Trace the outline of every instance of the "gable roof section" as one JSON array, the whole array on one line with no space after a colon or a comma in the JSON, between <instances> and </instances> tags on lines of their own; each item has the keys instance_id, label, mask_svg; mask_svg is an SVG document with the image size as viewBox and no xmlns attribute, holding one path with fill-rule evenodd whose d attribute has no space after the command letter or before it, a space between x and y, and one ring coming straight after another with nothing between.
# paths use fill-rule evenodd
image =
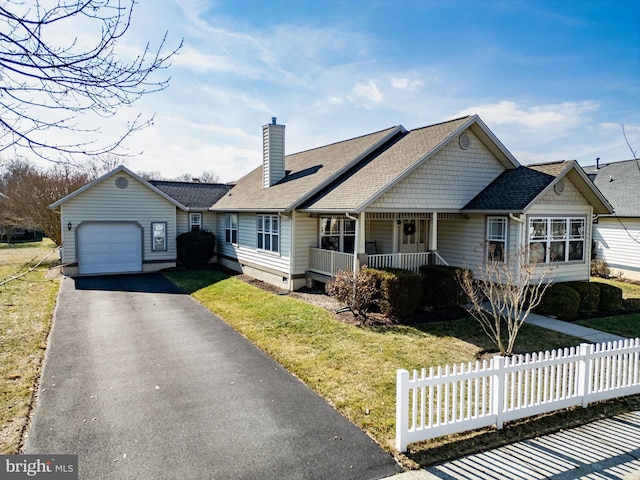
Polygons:
<instances>
[{"instance_id":1,"label":"gable roof section","mask_svg":"<svg viewBox=\"0 0 640 480\"><path fill-rule=\"evenodd\" d=\"M67 201L73 198L91 188L95 185L102 182L107 179L114 176L119 173L123 172L129 175L160 196L182 210L187 210L187 207L154 186L135 173L122 165L103 175L97 179L89 183L50 205L49 208L54 209L58 207Z\"/></svg>"},{"instance_id":2,"label":"gable roof section","mask_svg":"<svg viewBox=\"0 0 640 480\"><path fill-rule=\"evenodd\" d=\"M526 166L521 166L514 170L506 170L464 207L461 211L470 212L497 213L523 213L554 186L557 182L566 176L593 207L596 213L610 213L611 207L605 198L590 181L580 166L573 160Z\"/></svg>"},{"instance_id":3,"label":"gable roof section","mask_svg":"<svg viewBox=\"0 0 640 480\"><path fill-rule=\"evenodd\" d=\"M301 211L318 212L342 212L359 213L400 181L409 175L425 161L433 156L458 135L470 128L496 157L504 167L513 169L519 165L515 159L497 139L480 119L474 115L428 126L410 131L393 143L368 162L364 162L351 170L338 180L300 207Z\"/></svg>"},{"instance_id":4,"label":"gable roof section","mask_svg":"<svg viewBox=\"0 0 640 480\"><path fill-rule=\"evenodd\" d=\"M158 189L177 201L191 211L206 211L212 205L230 191L231 186L223 184L204 183L152 180L148 182Z\"/></svg>"},{"instance_id":5,"label":"gable roof section","mask_svg":"<svg viewBox=\"0 0 640 480\"><path fill-rule=\"evenodd\" d=\"M640 160L627 160L601 165L597 168L594 166L585 167L586 174L592 179L595 185L602 193L612 205L617 216L622 217L640 217Z\"/></svg>"},{"instance_id":6,"label":"gable roof section","mask_svg":"<svg viewBox=\"0 0 640 480\"><path fill-rule=\"evenodd\" d=\"M356 164L396 136L406 131L401 125L348 140L286 156L285 159L286 177L270 187L262 188L262 164L237 182L232 190L210 208L214 211L278 211L287 212L293 210L301 203Z\"/></svg>"}]
</instances>

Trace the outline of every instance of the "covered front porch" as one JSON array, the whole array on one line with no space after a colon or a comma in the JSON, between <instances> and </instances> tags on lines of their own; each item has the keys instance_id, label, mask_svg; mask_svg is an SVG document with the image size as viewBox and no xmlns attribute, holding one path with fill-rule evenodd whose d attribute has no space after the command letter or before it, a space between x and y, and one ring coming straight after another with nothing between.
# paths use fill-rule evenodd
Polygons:
<instances>
[{"instance_id":1,"label":"covered front porch","mask_svg":"<svg viewBox=\"0 0 640 480\"><path fill-rule=\"evenodd\" d=\"M438 220L462 218L461 214L444 214L433 212L405 213L363 213L356 215L348 215L318 216L319 228L319 246L308 248L308 272L312 278L325 277L333 277L339 270L354 271L365 265L370 268L399 268L417 272L422 265L448 265L446 261L438 252Z\"/></svg>"}]
</instances>

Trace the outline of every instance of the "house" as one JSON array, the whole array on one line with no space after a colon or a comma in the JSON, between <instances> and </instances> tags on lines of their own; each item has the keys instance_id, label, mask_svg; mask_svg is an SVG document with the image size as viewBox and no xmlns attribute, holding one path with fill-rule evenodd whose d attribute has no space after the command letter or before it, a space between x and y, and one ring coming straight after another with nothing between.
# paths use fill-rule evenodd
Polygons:
<instances>
[{"instance_id":1,"label":"house","mask_svg":"<svg viewBox=\"0 0 640 480\"><path fill-rule=\"evenodd\" d=\"M176 237L181 233L196 229L215 228L217 215L208 208L230 190L229 185L160 181L148 182L124 166L120 166L49 206L60 210L63 246L61 254L64 273L68 275L83 275L155 271L176 266Z\"/></svg>"},{"instance_id":2,"label":"house","mask_svg":"<svg viewBox=\"0 0 640 480\"><path fill-rule=\"evenodd\" d=\"M597 257L605 260L611 269L613 274L622 276L628 279L640 281L640 160L631 160L602 164L598 159L596 165L584 168L588 175L614 208L614 214L600 214L594 223L593 236L594 252Z\"/></svg>"},{"instance_id":3,"label":"house","mask_svg":"<svg viewBox=\"0 0 640 480\"><path fill-rule=\"evenodd\" d=\"M312 280L327 282L339 269L353 270L364 264L374 268L395 267L416 270L423 264L444 264L472 268L490 255L508 262L509 253L528 246L531 263L554 264L554 281L585 280L589 279L590 239L593 215L611 214L611 206L574 160L527 167L521 166L478 116L473 115L413 130L398 126L295 154L285 155L285 127L273 121L263 127L263 164L242 178L210 208L217 213L218 262L287 290L296 290Z\"/></svg>"}]
</instances>

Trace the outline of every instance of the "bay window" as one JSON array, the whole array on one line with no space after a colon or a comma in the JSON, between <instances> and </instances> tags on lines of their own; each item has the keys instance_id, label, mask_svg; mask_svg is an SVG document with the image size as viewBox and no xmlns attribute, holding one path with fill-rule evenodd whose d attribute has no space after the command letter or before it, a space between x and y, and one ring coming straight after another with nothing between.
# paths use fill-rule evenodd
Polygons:
<instances>
[{"instance_id":1,"label":"bay window","mask_svg":"<svg viewBox=\"0 0 640 480\"><path fill-rule=\"evenodd\" d=\"M562 218L554 217L531 217L529 221L529 259L531 263L550 263L576 261L585 261L585 233L586 219L579 217Z\"/></svg>"}]
</instances>

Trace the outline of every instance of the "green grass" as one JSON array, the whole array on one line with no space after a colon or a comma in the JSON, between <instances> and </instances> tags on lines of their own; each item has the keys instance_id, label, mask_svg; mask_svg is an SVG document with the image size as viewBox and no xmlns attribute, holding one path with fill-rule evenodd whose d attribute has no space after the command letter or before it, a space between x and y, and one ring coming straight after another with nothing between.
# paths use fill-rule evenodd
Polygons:
<instances>
[{"instance_id":1,"label":"green grass","mask_svg":"<svg viewBox=\"0 0 640 480\"><path fill-rule=\"evenodd\" d=\"M606 317L581 320L575 321L576 324L629 338L635 338L640 337L640 314L634 314L618 315Z\"/></svg>"},{"instance_id":2,"label":"green grass","mask_svg":"<svg viewBox=\"0 0 640 480\"><path fill-rule=\"evenodd\" d=\"M22 434L28 418L40 372L55 305L55 300L59 285L59 280L44 278L49 266L57 262L58 258L54 243L47 239L41 242L25 243L12 245L0 244L0 281L17 272L25 272L25 265L34 265L48 254L52 253L39 268L0 287L0 381L2 385L0 401L0 454L12 454L18 452Z\"/></svg>"},{"instance_id":3,"label":"green grass","mask_svg":"<svg viewBox=\"0 0 640 480\"><path fill-rule=\"evenodd\" d=\"M640 299L640 284L621 281L613 279L607 279L596 277L592 277L590 281L605 283L616 286L622 289L623 297L625 299L633 298Z\"/></svg>"},{"instance_id":4,"label":"green grass","mask_svg":"<svg viewBox=\"0 0 640 480\"><path fill-rule=\"evenodd\" d=\"M481 352L491 349L492 345L477 322L471 319L406 326L374 327L364 328L339 322L325 309L294 299L269 293L220 272L207 270L185 272L177 271L166 275L172 280L303 381L332 404L339 411L392 452L395 435L395 396L396 370L420 368L456 363L474 361ZM517 349L520 353L578 345L580 339L526 325L518 335Z\"/></svg>"},{"instance_id":5,"label":"green grass","mask_svg":"<svg viewBox=\"0 0 640 480\"><path fill-rule=\"evenodd\" d=\"M573 323L629 338L635 338L640 337L640 313L630 313L597 318L580 319ZM610 279L592 278L592 281L596 281L613 285L622 289L623 299L630 300L640 303L640 284L626 282Z\"/></svg>"}]
</instances>

